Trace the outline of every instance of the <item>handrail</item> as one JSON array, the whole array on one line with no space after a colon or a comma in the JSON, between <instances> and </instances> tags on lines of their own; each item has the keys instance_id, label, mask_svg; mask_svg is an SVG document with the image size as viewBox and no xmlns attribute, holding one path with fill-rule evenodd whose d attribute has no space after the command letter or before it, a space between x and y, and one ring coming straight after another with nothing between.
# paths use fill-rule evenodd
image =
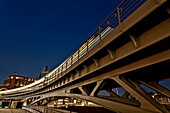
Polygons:
<instances>
[{"instance_id":1,"label":"handrail","mask_svg":"<svg viewBox=\"0 0 170 113\"><path fill-rule=\"evenodd\" d=\"M144 3L148 0L123 0L121 4L107 17L104 21L90 36L79 48L78 50L77 50L69 57L60 65L51 72L45 77L47 77L51 76L55 71L56 76L62 72L68 69L71 65L72 65L91 49L99 42L110 32L119 25L120 25L120 21L121 23L131 14ZM59 68L61 70L57 72L56 72ZM60 67L63 67L64 66L64 69L64 70ZM63 65L66 65L67 63L67 67ZM68 64L69 61L69 66Z\"/></svg>"},{"instance_id":2,"label":"handrail","mask_svg":"<svg viewBox=\"0 0 170 113\"><path fill-rule=\"evenodd\" d=\"M148 0L123 0L122 2L102 23L90 36L75 52L62 63L48 74L40 80L36 81L37 83L33 83L27 86L21 87L22 88L18 88L11 90L5 91L3 92L8 92L12 91L15 92L23 89L27 89L31 88L28 86L33 86L33 84L35 84L34 87L37 84L39 84L41 81L41 85L43 85L39 88L44 87L44 84L48 84L52 82L57 79L59 79L59 74L65 71L69 68L82 57L91 49L98 43L109 33L119 25L121 29L121 23L137 9L144 3ZM35 88L34 90L36 90Z\"/></svg>"}]
</instances>

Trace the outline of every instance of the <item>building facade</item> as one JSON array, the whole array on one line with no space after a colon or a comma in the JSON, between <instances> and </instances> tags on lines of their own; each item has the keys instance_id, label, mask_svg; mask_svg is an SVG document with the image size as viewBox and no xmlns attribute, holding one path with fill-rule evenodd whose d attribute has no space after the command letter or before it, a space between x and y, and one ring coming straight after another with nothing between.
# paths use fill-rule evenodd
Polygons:
<instances>
[{"instance_id":1,"label":"building facade","mask_svg":"<svg viewBox=\"0 0 170 113\"><path fill-rule=\"evenodd\" d=\"M12 89L20 87L27 85L36 81L36 79L25 77L17 75L16 71L14 74L14 75L9 76L8 78L4 80L4 82L0 87L2 89Z\"/></svg>"}]
</instances>

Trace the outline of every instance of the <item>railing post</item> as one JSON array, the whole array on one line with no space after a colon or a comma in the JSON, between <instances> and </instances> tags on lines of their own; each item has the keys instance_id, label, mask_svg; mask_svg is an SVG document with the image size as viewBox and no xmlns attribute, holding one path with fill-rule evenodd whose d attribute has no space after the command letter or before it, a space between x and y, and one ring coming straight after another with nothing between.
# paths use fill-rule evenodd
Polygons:
<instances>
[{"instance_id":1,"label":"railing post","mask_svg":"<svg viewBox=\"0 0 170 113\"><path fill-rule=\"evenodd\" d=\"M63 64L61 67L61 76L63 72Z\"/></svg>"},{"instance_id":2,"label":"railing post","mask_svg":"<svg viewBox=\"0 0 170 113\"><path fill-rule=\"evenodd\" d=\"M101 42L101 27L99 27L99 39Z\"/></svg>"},{"instance_id":3,"label":"railing post","mask_svg":"<svg viewBox=\"0 0 170 113\"><path fill-rule=\"evenodd\" d=\"M79 56L80 50L78 48L78 59L79 61Z\"/></svg>"},{"instance_id":4,"label":"railing post","mask_svg":"<svg viewBox=\"0 0 170 113\"><path fill-rule=\"evenodd\" d=\"M50 83L52 83L52 80L53 76L51 74L50 76Z\"/></svg>"},{"instance_id":5,"label":"railing post","mask_svg":"<svg viewBox=\"0 0 170 113\"><path fill-rule=\"evenodd\" d=\"M51 75L50 75L48 80L50 85L51 82L50 79L51 81Z\"/></svg>"},{"instance_id":6,"label":"railing post","mask_svg":"<svg viewBox=\"0 0 170 113\"><path fill-rule=\"evenodd\" d=\"M44 81L43 86L45 86L46 79L46 75L44 78Z\"/></svg>"},{"instance_id":7,"label":"railing post","mask_svg":"<svg viewBox=\"0 0 170 113\"><path fill-rule=\"evenodd\" d=\"M47 86L49 83L49 77L47 77Z\"/></svg>"},{"instance_id":8,"label":"railing post","mask_svg":"<svg viewBox=\"0 0 170 113\"><path fill-rule=\"evenodd\" d=\"M57 74L55 70L55 80L57 75Z\"/></svg>"},{"instance_id":9,"label":"railing post","mask_svg":"<svg viewBox=\"0 0 170 113\"><path fill-rule=\"evenodd\" d=\"M119 8L117 6L117 11L118 15L119 25L120 31L124 31L122 29L122 26L120 16Z\"/></svg>"},{"instance_id":10,"label":"railing post","mask_svg":"<svg viewBox=\"0 0 170 113\"><path fill-rule=\"evenodd\" d=\"M73 55L71 57L71 64L72 66Z\"/></svg>"},{"instance_id":11,"label":"railing post","mask_svg":"<svg viewBox=\"0 0 170 113\"><path fill-rule=\"evenodd\" d=\"M87 38L86 44L87 48L87 53L88 51L88 40Z\"/></svg>"},{"instance_id":12,"label":"railing post","mask_svg":"<svg viewBox=\"0 0 170 113\"><path fill-rule=\"evenodd\" d=\"M55 80L55 71L53 74L53 83Z\"/></svg>"},{"instance_id":13,"label":"railing post","mask_svg":"<svg viewBox=\"0 0 170 113\"><path fill-rule=\"evenodd\" d=\"M67 60L66 62L66 71L67 69Z\"/></svg>"},{"instance_id":14,"label":"railing post","mask_svg":"<svg viewBox=\"0 0 170 113\"><path fill-rule=\"evenodd\" d=\"M57 69L58 73L58 79L59 77L59 68Z\"/></svg>"}]
</instances>

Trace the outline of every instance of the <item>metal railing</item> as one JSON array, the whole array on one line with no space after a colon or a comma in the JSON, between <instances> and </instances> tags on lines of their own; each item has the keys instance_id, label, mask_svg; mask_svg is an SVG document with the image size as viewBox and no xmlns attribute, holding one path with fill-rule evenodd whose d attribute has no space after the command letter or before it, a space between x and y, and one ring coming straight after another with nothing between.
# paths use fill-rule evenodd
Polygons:
<instances>
[{"instance_id":1,"label":"metal railing","mask_svg":"<svg viewBox=\"0 0 170 113\"><path fill-rule=\"evenodd\" d=\"M45 77L45 81L55 77L56 78L58 78L60 73L61 73L66 70L70 67L77 61L82 57L91 49L98 43L109 33L115 28L119 25L120 29L122 29L121 27L121 23L130 15L138 8L144 3L148 0L123 0L123 1L110 15L93 33L92 34L83 44L78 50L68 58L60 65L51 72ZM51 81L53 81L52 79Z\"/></svg>"},{"instance_id":2,"label":"metal railing","mask_svg":"<svg viewBox=\"0 0 170 113\"><path fill-rule=\"evenodd\" d=\"M118 26L119 26L121 32L122 30L121 23L137 9L144 3L148 0L123 0L121 4L108 16L105 20L90 36L74 53L61 64L56 68L53 70L43 78L45 80L39 85L38 85L39 87L34 88L30 88L31 92L32 91L43 88L44 86L48 85L58 79L61 75L61 73L65 71L69 68L75 63L89 51L104 38L113 30ZM29 89L28 92L30 92Z\"/></svg>"},{"instance_id":3,"label":"metal railing","mask_svg":"<svg viewBox=\"0 0 170 113\"><path fill-rule=\"evenodd\" d=\"M59 75L61 75L61 73L65 71L69 68L75 63L89 51L105 37L113 30L118 26L119 26L120 30L122 30L121 23L130 15L144 3L148 0L123 0L121 4L108 16L105 20L90 36L74 53L61 64L47 75L46 75L44 79L44 83L37 89L39 89L47 85L48 85L53 82L57 79L59 79Z\"/></svg>"},{"instance_id":4,"label":"metal railing","mask_svg":"<svg viewBox=\"0 0 170 113\"><path fill-rule=\"evenodd\" d=\"M65 71L69 68L80 59L97 44L104 38L113 30L117 27L119 26L120 30L122 30L121 24L123 23L125 19L129 16L143 4L148 0L123 0L121 4L108 16L105 20L90 36L74 53L61 64L56 68L53 70L43 78L42 77L41 81L31 85L30 83L29 88L24 88L25 90L25 92L32 92L36 90L40 89L49 84L53 82L58 79L62 75L61 73ZM19 90L22 90L19 88L20 89L15 89L15 91L18 90L18 92L24 92ZM35 88L32 86L36 86ZM61 82L60 83L61 85Z\"/></svg>"}]
</instances>

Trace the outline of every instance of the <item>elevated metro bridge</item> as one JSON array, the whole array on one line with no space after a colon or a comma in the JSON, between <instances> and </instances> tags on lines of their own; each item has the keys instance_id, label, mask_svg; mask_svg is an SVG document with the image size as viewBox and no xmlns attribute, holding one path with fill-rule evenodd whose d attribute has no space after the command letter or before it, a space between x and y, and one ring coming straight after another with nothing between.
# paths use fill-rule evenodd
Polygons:
<instances>
[{"instance_id":1,"label":"elevated metro bridge","mask_svg":"<svg viewBox=\"0 0 170 113\"><path fill-rule=\"evenodd\" d=\"M44 77L37 81L27 86L11 90L3 91L0 92L0 99L25 99L28 106L29 105L44 105L61 97L69 97L78 98L91 101L115 112L125 112L152 113L156 112L163 113L168 113L170 109L169 105L163 105L154 99L143 86L145 86L169 98L170 96L170 90L159 84L161 81L170 80L169 72L170 62L170 51L169 47L170 41L170 22L169 13L170 15L169 1L165 0L124 0L100 26L95 31L79 49L59 66ZM123 88L126 92L122 95L116 94L112 89ZM100 90L108 92L110 96L105 96L99 95ZM133 97L132 99L128 97Z\"/></svg>"}]
</instances>

